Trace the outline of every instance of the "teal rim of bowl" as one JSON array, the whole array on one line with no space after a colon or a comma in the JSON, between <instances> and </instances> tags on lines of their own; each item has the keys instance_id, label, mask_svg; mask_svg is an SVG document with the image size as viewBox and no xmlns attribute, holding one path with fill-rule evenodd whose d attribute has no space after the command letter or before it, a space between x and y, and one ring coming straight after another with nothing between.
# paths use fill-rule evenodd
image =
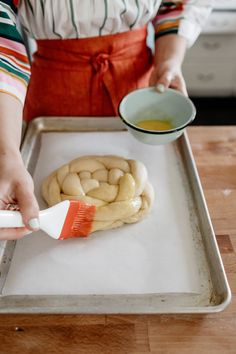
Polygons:
<instances>
[{"instance_id":1,"label":"teal rim of bowl","mask_svg":"<svg viewBox=\"0 0 236 354\"><path fill-rule=\"evenodd\" d=\"M188 121L184 124L183 125L173 129L160 131L148 130L141 128L140 128L133 124L128 122L122 115L120 111L120 107L123 101L130 95L134 92L133 91L123 97L118 107L118 112L120 117L125 124L131 128L132 128L137 131L144 133L156 135L161 135L173 133L177 132L183 129L189 125L195 118L196 114L196 109L192 101L181 93L176 90L168 88L168 90L172 91L176 94L181 95L181 97L183 97L188 101L191 106L193 111ZM148 87L150 88L142 88L135 90L136 91L145 91L152 88L153 87ZM160 95L163 93L159 93Z\"/></svg>"}]
</instances>

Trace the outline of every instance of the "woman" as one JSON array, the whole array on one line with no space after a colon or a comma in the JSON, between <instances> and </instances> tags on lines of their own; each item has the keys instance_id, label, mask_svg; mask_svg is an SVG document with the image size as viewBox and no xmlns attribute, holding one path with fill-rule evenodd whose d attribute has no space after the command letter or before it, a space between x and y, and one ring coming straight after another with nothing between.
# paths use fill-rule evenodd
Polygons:
<instances>
[{"instance_id":1,"label":"woman","mask_svg":"<svg viewBox=\"0 0 236 354\"><path fill-rule=\"evenodd\" d=\"M4 208L13 203L18 203L26 228L17 229L1 229L0 239L20 238L31 231L38 229L38 205L34 195L32 179L24 167L19 150L22 116L28 121L38 116L116 116L119 101L127 93L136 88L154 85L162 92L168 87L174 88L186 95L186 89L181 70L181 65L187 48L193 44L211 10L211 0L177 0L173 1L147 0L0 0L0 119L1 129L0 142L0 208ZM30 68L24 46L16 25L18 19L27 35L36 39L38 48L33 59L30 82L27 90L30 74ZM154 58L146 44L147 24L152 21L155 31L155 51Z\"/></svg>"}]
</instances>

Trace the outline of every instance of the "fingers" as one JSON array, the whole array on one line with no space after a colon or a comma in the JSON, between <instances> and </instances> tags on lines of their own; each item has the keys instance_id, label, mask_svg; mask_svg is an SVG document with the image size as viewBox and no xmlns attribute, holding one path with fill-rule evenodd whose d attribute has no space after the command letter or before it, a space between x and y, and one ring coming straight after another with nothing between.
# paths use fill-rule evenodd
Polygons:
<instances>
[{"instance_id":1,"label":"fingers","mask_svg":"<svg viewBox=\"0 0 236 354\"><path fill-rule=\"evenodd\" d=\"M15 192L15 197L14 199L9 195L0 199L0 209L13 210L18 210L23 205L24 211L20 210L22 214L25 213L26 217L23 215L23 220L26 225L27 223L27 217L31 217L31 216L38 215L38 206L36 200L32 191L31 190L30 185L25 187L18 185ZM31 234L29 233L33 232L26 227L20 228L0 228L0 240L14 240L19 239L26 235ZM10 189L7 183L2 183L0 189L3 192L0 194L5 195L4 191ZM18 203L19 208L13 207L14 203ZM28 183L22 183L22 185ZM26 180L23 181L26 182ZM29 203L29 205L26 204Z\"/></svg>"},{"instance_id":2,"label":"fingers","mask_svg":"<svg viewBox=\"0 0 236 354\"><path fill-rule=\"evenodd\" d=\"M188 96L185 82L181 72L180 71L176 72L169 70L161 70L161 72L160 72L157 67L152 73L149 82L150 86L155 86L157 90L159 93L163 93L169 87L177 90L181 92L186 96Z\"/></svg>"},{"instance_id":3,"label":"fingers","mask_svg":"<svg viewBox=\"0 0 236 354\"><path fill-rule=\"evenodd\" d=\"M150 86L156 86L158 91L160 92L164 92L170 85L173 78L173 74L169 71L166 70L162 73L161 74L158 70L154 70L151 75L150 80L149 82Z\"/></svg>"},{"instance_id":4,"label":"fingers","mask_svg":"<svg viewBox=\"0 0 236 354\"><path fill-rule=\"evenodd\" d=\"M158 78L158 75L156 70L153 70L150 77L149 82L149 86L156 86Z\"/></svg>"},{"instance_id":5,"label":"fingers","mask_svg":"<svg viewBox=\"0 0 236 354\"><path fill-rule=\"evenodd\" d=\"M39 229L39 222L38 218L39 214L39 209L37 201L34 194L32 185L28 184L19 184L16 186L15 193L16 199L20 209L20 211L22 215L23 221L27 228L34 231Z\"/></svg>"},{"instance_id":6,"label":"fingers","mask_svg":"<svg viewBox=\"0 0 236 354\"><path fill-rule=\"evenodd\" d=\"M5 159L1 157L0 162L1 177L0 175L0 209L15 210L19 210L22 215L23 222L26 227L22 228L4 228L0 229L0 239L17 239L22 237L31 231L39 229L38 217L39 213L39 209L38 204L34 195L34 190L33 181L30 175L25 168L21 160L10 158Z\"/></svg>"},{"instance_id":7,"label":"fingers","mask_svg":"<svg viewBox=\"0 0 236 354\"><path fill-rule=\"evenodd\" d=\"M25 236L33 232L26 228L1 228L0 231L0 240L13 240L20 239Z\"/></svg>"},{"instance_id":8,"label":"fingers","mask_svg":"<svg viewBox=\"0 0 236 354\"><path fill-rule=\"evenodd\" d=\"M181 92L186 96L188 96L188 95L185 82L183 78L184 77L176 77L171 84L171 86L172 88L177 90Z\"/></svg>"},{"instance_id":9,"label":"fingers","mask_svg":"<svg viewBox=\"0 0 236 354\"><path fill-rule=\"evenodd\" d=\"M172 74L167 72L168 73L163 74L160 78L159 77L156 83L156 87L158 92L163 93L167 88L171 86L172 78L173 80Z\"/></svg>"}]
</instances>

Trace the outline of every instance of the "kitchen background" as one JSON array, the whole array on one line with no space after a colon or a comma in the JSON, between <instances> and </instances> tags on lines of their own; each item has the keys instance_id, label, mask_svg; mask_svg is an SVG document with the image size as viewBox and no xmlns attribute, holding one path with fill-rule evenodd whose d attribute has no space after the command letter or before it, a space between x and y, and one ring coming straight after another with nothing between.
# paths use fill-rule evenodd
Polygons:
<instances>
[{"instance_id":1,"label":"kitchen background","mask_svg":"<svg viewBox=\"0 0 236 354\"><path fill-rule=\"evenodd\" d=\"M201 34L194 45L188 51L183 66L183 72L187 85L188 92L190 97L195 104L197 109L197 116L193 123L196 125L225 125L236 124L236 0L215 0L214 8ZM35 51L35 42L27 39L30 56ZM150 37L148 41L150 46L154 46L150 39L153 38L152 33L150 29Z\"/></svg>"},{"instance_id":2,"label":"kitchen background","mask_svg":"<svg viewBox=\"0 0 236 354\"><path fill-rule=\"evenodd\" d=\"M236 124L236 0L215 0L215 4L214 9L202 33L192 48L188 50L183 67L183 71L186 81L189 95L195 104L197 109L197 116L193 124L217 124L224 125Z\"/></svg>"}]
</instances>

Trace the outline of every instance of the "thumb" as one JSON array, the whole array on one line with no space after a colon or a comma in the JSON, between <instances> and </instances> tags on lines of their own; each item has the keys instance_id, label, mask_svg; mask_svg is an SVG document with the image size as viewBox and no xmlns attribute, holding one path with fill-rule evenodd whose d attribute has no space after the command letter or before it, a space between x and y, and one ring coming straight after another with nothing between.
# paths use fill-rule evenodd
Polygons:
<instances>
[{"instance_id":1,"label":"thumb","mask_svg":"<svg viewBox=\"0 0 236 354\"><path fill-rule=\"evenodd\" d=\"M22 215L23 221L27 228L34 231L39 229L39 218L38 220L39 212L39 207L35 196L33 190L34 189L29 187L31 186L21 184L16 187L15 193L16 199L20 209L20 211Z\"/></svg>"},{"instance_id":2,"label":"thumb","mask_svg":"<svg viewBox=\"0 0 236 354\"><path fill-rule=\"evenodd\" d=\"M158 78L156 84L156 88L158 92L162 93L170 86L172 79L172 75L169 71L167 72L166 72Z\"/></svg>"}]
</instances>

